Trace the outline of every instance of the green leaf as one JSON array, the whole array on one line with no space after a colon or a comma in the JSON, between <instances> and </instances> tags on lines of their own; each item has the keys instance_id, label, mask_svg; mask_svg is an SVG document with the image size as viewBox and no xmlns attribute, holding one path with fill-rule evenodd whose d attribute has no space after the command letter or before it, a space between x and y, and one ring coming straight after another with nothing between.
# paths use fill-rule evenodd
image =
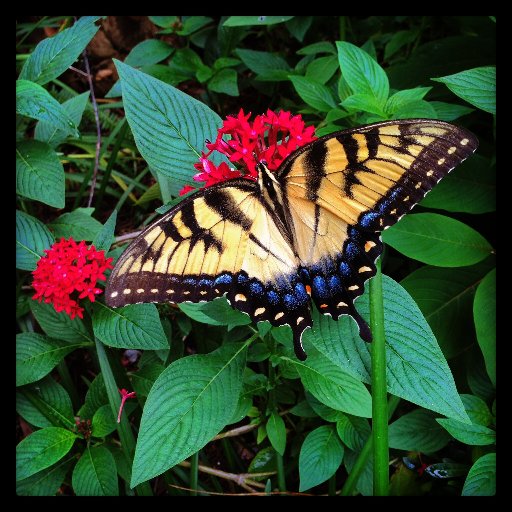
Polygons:
<instances>
[{"instance_id":1,"label":"green leaf","mask_svg":"<svg viewBox=\"0 0 512 512\"><path fill-rule=\"evenodd\" d=\"M49 145L35 140L29 140L18 143L16 150L16 192L22 196L39 201L56 208L63 208L65 205L65 186L64 169L59 159L56 154Z\"/></svg>"},{"instance_id":2,"label":"green leaf","mask_svg":"<svg viewBox=\"0 0 512 512\"><path fill-rule=\"evenodd\" d=\"M123 98L126 115L135 139L136 144L142 155L152 169L173 180L170 186L171 193L176 196L184 184L193 184L194 165L199 159L201 150L205 149L205 139L215 140L218 128L222 125L221 118L205 105L173 87L115 60L123 86Z\"/></svg>"},{"instance_id":3,"label":"green leaf","mask_svg":"<svg viewBox=\"0 0 512 512\"><path fill-rule=\"evenodd\" d=\"M282 23L291 19L295 16L230 16L223 24L223 26L228 27L248 26L257 25L270 25L275 24Z\"/></svg>"},{"instance_id":4,"label":"green leaf","mask_svg":"<svg viewBox=\"0 0 512 512\"><path fill-rule=\"evenodd\" d=\"M307 391L306 391L305 395L308 403L313 410L319 417L328 422L337 422L344 414L340 411L333 409L319 401L316 397Z\"/></svg>"},{"instance_id":5,"label":"green leaf","mask_svg":"<svg viewBox=\"0 0 512 512\"><path fill-rule=\"evenodd\" d=\"M225 298L219 298L210 302L200 303L183 302L177 306L189 317L199 322L211 325L228 325L230 329L236 326L251 324L251 318L246 314L234 309L230 306Z\"/></svg>"},{"instance_id":6,"label":"green leaf","mask_svg":"<svg viewBox=\"0 0 512 512\"><path fill-rule=\"evenodd\" d=\"M418 118L424 118L437 119L437 113L428 101L420 100L412 102L408 103L397 108L393 115L393 119L406 119L415 117Z\"/></svg>"},{"instance_id":7,"label":"green leaf","mask_svg":"<svg viewBox=\"0 0 512 512\"><path fill-rule=\"evenodd\" d=\"M102 406L109 403L103 376L100 372L92 382L86 394L85 402L79 410L77 414L79 416L83 419L92 419L95 412Z\"/></svg>"},{"instance_id":8,"label":"green leaf","mask_svg":"<svg viewBox=\"0 0 512 512\"><path fill-rule=\"evenodd\" d=\"M495 211L496 207L496 166L491 166L488 159L479 155L475 155L470 159L465 161L445 178L419 203L428 208L442 209L447 211L477 214Z\"/></svg>"},{"instance_id":9,"label":"green leaf","mask_svg":"<svg viewBox=\"0 0 512 512\"><path fill-rule=\"evenodd\" d=\"M335 55L328 55L330 56L319 57L314 60L307 66L306 73L306 77L314 80L320 83L325 84L329 81L338 69L338 61Z\"/></svg>"},{"instance_id":10,"label":"green leaf","mask_svg":"<svg viewBox=\"0 0 512 512\"><path fill-rule=\"evenodd\" d=\"M278 55L267 52L244 49L236 49L236 53L245 65L253 72L264 77L276 72L277 71L283 71L290 72L290 67L284 58ZM285 74L285 79L287 79Z\"/></svg>"},{"instance_id":11,"label":"green leaf","mask_svg":"<svg viewBox=\"0 0 512 512\"><path fill-rule=\"evenodd\" d=\"M245 365L246 345L231 343L207 355L195 355L180 359L174 362L158 377L147 398L142 417L132 472L132 487L162 473L196 452L211 440L231 419L236 409L241 390L243 369Z\"/></svg>"},{"instance_id":12,"label":"green leaf","mask_svg":"<svg viewBox=\"0 0 512 512\"><path fill-rule=\"evenodd\" d=\"M92 342L94 341L89 330L83 321L78 317L71 319L67 314L60 312L59 314L55 309L52 304L41 302L31 301L30 308L40 326L49 337L62 340L69 342Z\"/></svg>"},{"instance_id":13,"label":"green leaf","mask_svg":"<svg viewBox=\"0 0 512 512\"><path fill-rule=\"evenodd\" d=\"M21 79L31 80L42 85L47 83L56 78L69 68L75 61L100 28L94 24L102 16L83 16L72 27L65 30L50 38L43 39L37 46L25 63L20 74Z\"/></svg>"},{"instance_id":14,"label":"green leaf","mask_svg":"<svg viewBox=\"0 0 512 512\"><path fill-rule=\"evenodd\" d=\"M96 446L92 448L88 446L82 454L74 469L72 476L72 481L73 489L77 496L119 496L116 465L114 458L110 451L105 446Z\"/></svg>"},{"instance_id":15,"label":"green leaf","mask_svg":"<svg viewBox=\"0 0 512 512\"><path fill-rule=\"evenodd\" d=\"M238 76L237 72L233 69L224 68L217 72L208 82L208 89L214 92L226 94L232 96L239 96L238 84L237 80Z\"/></svg>"},{"instance_id":16,"label":"green leaf","mask_svg":"<svg viewBox=\"0 0 512 512\"><path fill-rule=\"evenodd\" d=\"M338 57L341 68L342 75L348 85L354 94L364 94L373 95L376 99L378 104L383 108L388 98L389 90L389 82L386 73L379 64L364 51L352 44L347 42L336 42L338 53Z\"/></svg>"},{"instance_id":17,"label":"green leaf","mask_svg":"<svg viewBox=\"0 0 512 512\"><path fill-rule=\"evenodd\" d=\"M345 445L352 450L359 451L361 450L371 434L371 428L367 420L363 418L355 416L342 414L336 422L336 428L338 435Z\"/></svg>"},{"instance_id":18,"label":"green leaf","mask_svg":"<svg viewBox=\"0 0 512 512\"><path fill-rule=\"evenodd\" d=\"M109 217L101 229L97 234L92 242L97 251L103 251L108 252L111 246L115 239L115 230L117 218L117 210L113 210L112 214Z\"/></svg>"},{"instance_id":19,"label":"green leaf","mask_svg":"<svg viewBox=\"0 0 512 512\"><path fill-rule=\"evenodd\" d=\"M418 30L402 30L394 33L393 35L386 45L384 51L384 60L386 61L402 48L404 46L414 41L418 35Z\"/></svg>"},{"instance_id":20,"label":"green leaf","mask_svg":"<svg viewBox=\"0 0 512 512\"><path fill-rule=\"evenodd\" d=\"M389 426L389 444L390 448L411 451L417 451L427 453L431 453L441 449L450 441L450 437L436 422L435 414L430 411L423 409L415 409L415 410L400 417Z\"/></svg>"},{"instance_id":21,"label":"green leaf","mask_svg":"<svg viewBox=\"0 0 512 512\"><path fill-rule=\"evenodd\" d=\"M62 214L55 220L48 225L57 239L62 237L66 238L73 237L74 240L78 240L92 241L98 235L102 228L101 223L91 216L94 208L78 208L72 212Z\"/></svg>"},{"instance_id":22,"label":"green leaf","mask_svg":"<svg viewBox=\"0 0 512 512\"><path fill-rule=\"evenodd\" d=\"M496 393L495 387L489 379L485 366L484 361L478 348L473 347L469 355L468 362L466 366L466 377L468 385L472 393L486 401L490 401L495 397Z\"/></svg>"},{"instance_id":23,"label":"green leaf","mask_svg":"<svg viewBox=\"0 0 512 512\"><path fill-rule=\"evenodd\" d=\"M414 301L403 288L385 274L383 278L387 356L387 383L389 392L426 408L463 421L469 421L457 392L451 372L431 330ZM366 383L370 383L370 347L359 336L356 322L350 317L341 317L337 322L314 310L313 315L313 329L305 331L303 338L312 342L316 348L337 365ZM368 290L357 300L357 311L369 322Z\"/></svg>"},{"instance_id":24,"label":"green leaf","mask_svg":"<svg viewBox=\"0 0 512 512\"><path fill-rule=\"evenodd\" d=\"M301 492L305 491L328 480L337 470L341 464L344 453L344 449L339 439L333 426L321 426L310 432L305 439L300 451L299 460L300 485L299 490Z\"/></svg>"},{"instance_id":25,"label":"green leaf","mask_svg":"<svg viewBox=\"0 0 512 512\"><path fill-rule=\"evenodd\" d=\"M65 141L67 137L67 133L57 128L51 123L43 121L39 121L36 126L34 133L34 138L48 144L53 148L55 148L61 143ZM84 110L86 108L90 93L87 91L68 100L62 103L62 107L77 127L80 125Z\"/></svg>"},{"instance_id":26,"label":"green leaf","mask_svg":"<svg viewBox=\"0 0 512 512\"><path fill-rule=\"evenodd\" d=\"M241 62L240 60L235 58L229 57L218 57L220 58L216 59L213 65L213 69L215 70L219 70L223 69L227 67L236 66L240 64Z\"/></svg>"},{"instance_id":27,"label":"green leaf","mask_svg":"<svg viewBox=\"0 0 512 512\"><path fill-rule=\"evenodd\" d=\"M211 23L214 20L210 17L204 16L189 16L183 23L182 28L176 31L180 36L186 36L192 34L202 28Z\"/></svg>"},{"instance_id":28,"label":"green leaf","mask_svg":"<svg viewBox=\"0 0 512 512\"><path fill-rule=\"evenodd\" d=\"M27 80L16 80L16 111L18 114L49 123L66 134L78 135L76 124L59 102L54 98L42 87L38 84Z\"/></svg>"},{"instance_id":29,"label":"green leaf","mask_svg":"<svg viewBox=\"0 0 512 512\"><path fill-rule=\"evenodd\" d=\"M305 35L311 26L313 21L313 16L296 16L289 20L285 24L287 29L298 41L302 42Z\"/></svg>"},{"instance_id":30,"label":"green leaf","mask_svg":"<svg viewBox=\"0 0 512 512\"><path fill-rule=\"evenodd\" d=\"M496 453L488 453L479 458L473 465L470 470L467 477L462 490L462 496L494 496L496 492Z\"/></svg>"},{"instance_id":31,"label":"green leaf","mask_svg":"<svg viewBox=\"0 0 512 512\"><path fill-rule=\"evenodd\" d=\"M148 16L151 21L158 26L163 28L167 28L172 26L175 23L179 21L179 17L177 16Z\"/></svg>"},{"instance_id":32,"label":"green leaf","mask_svg":"<svg viewBox=\"0 0 512 512\"><path fill-rule=\"evenodd\" d=\"M350 111L357 112L361 111L375 114L384 118L386 118L386 114L379 104L376 99L373 95L365 94L355 94L349 96L342 102L342 106L346 109Z\"/></svg>"},{"instance_id":33,"label":"green leaf","mask_svg":"<svg viewBox=\"0 0 512 512\"><path fill-rule=\"evenodd\" d=\"M356 490L364 496L373 496L373 453L370 453L357 479ZM349 475L352 471L358 458L359 452L350 450L346 450L344 460L344 464Z\"/></svg>"},{"instance_id":34,"label":"green leaf","mask_svg":"<svg viewBox=\"0 0 512 512\"><path fill-rule=\"evenodd\" d=\"M168 348L169 344L164 332L155 304L136 304L114 309L97 302L94 307L93 328L95 336L108 346L123 348L154 350Z\"/></svg>"},{"instance_id":35,"label":"green leaf","mask_svg":"<svg viewBox=\"0 0 512 512\"><path fill-rule=\"evenodd\" d=\"M429 87L419 87L411 89L407 89L397 92L388 98L385 107L385 111L392 114L402 107L408 104L418 101L423 100L424 96L433 88Z\"/></svg>"},{"instance_id":36,"label":"green leaf","mask_svg":"<svg viewBox=\"0 0 512 512\"><path fill-rule=\"evenodd\" d=\"M35 270L37 262L44 254L44 250L48 248L56 241L49 229L39 220L23 212L16 210L16 268L23 270Z\"/></svg>"},{"instance_id":37,"label":"green leaf","mask_svg":"<svg viewBox=\"0 0 512 512\"><path fill-rule=\"evenodd\" d=\"M494 386L496 385L496 270L494 269L484 278L477 289L474 300L473 307L474 320L477 336L478 343L483 353L486 369L490 379Z\"/></svg>"},{"instance_id":38,"label":"green leaf","mask_svg":"<svg viewBox=\"0 0 512 512\"><path fill-rule=\"evenodd\" d=\"M65 427L70 429L74 428L74 421L73 410L71 400L67 392L61 385L54 381L51 377L47 377L34 384L20 388L16 395L16 411L27 421L37 427L60 426Z\"/></svg>"},{"instance_id":39,"label":"green leaf","mask_svg":"<svg viewBox=\"0 0 512 512\"><path fill-rule=\"evenodd\" d=\"M474 111L472 108L465 106L443 102L435 101L431 101L430 104L435 110L437 114L437 119L445 121L452 121L470 113Z\"/></svg>"},{"instance_id":40,"label":"green leaf","mask_svg":"<svg viewBox=\"0 0 512 512\"><path fill-rule=\"evenodd\" d=\"M298 50L297 53L299 55L315 55L321 53L327 53L331 54L336 55L336 49L332 43L327 41L321 41L306 46Z\"/></svg>"},{"instance_id":41,"label":"green leaf","mask_svg":"<svg viewBox=\"0 0 512 512\"><path fill-rule=\"evenodd\" d=\"M450 418L448 419L437 419L438 423L443 427L457 440L465 444L475 446L481 446L493 444L496 442L496 433L490 428L475 424L469 425Z\"/></svg>"},{"instance_id":42,"label":"green leaf","mask_svg":"<svg viewBox=\"0 0 512 512\"><path fill-rule=\"evenodd\" d=\"M46 375L68 354L76 349L87 344L84 343L66 343L62 341L53 339L34 332L24 332L16 335L16 385L19 386L37 381Z\"/></svg>"},{"instance_id":43,"label":"green leaf","mask_svg":"<svg viewBox=\"0 0 512 512\"><path fill-rule=\"evenodd\" d=\"M136 392L138 397L144 396L148 396L152 386L164 369L163 365L155 363L151 363L146 365L131 375L131 380L133 387Z\"/></svg>"},{"instance_id":44,"label":"green leaf","mask_svg":"<svg viewBox=\"0 0 512 512\"><path fill-rule=\"evenodd\" d=\"M280 455L284 455L284 453L286 446L286 429L284 421L280 415L273 411L266 424L266 430L269 440L273 447Z\"/></svg>"},{"instance_id":45,"label":"green leaf","mask_svg":"<svg viewBox=\"0 0 512 512\"><path fill-rule=\"evenodd\" d=\"M444 267L455 267L471 265L483 260L493 252L492 247L477 231L457 220L442 215L431 213L407 214L402 220L382 233L383 241L406 256L428 264Z\"/></svg>"},{"instance_id":46,"label":"green leaf","mask_svg":"<svg viewBox=\"0 0 512 512\"><path fill-rule=\"evenodd\" d=\"M358 416L372 417L371 395L361 381L345 371L343 367L336 365L326 357L317 351L309 353L307 362L301 362L292 360L295 364L305 389L315 396L318 400L333 409Z\"/></svg>"},{"instance_id":47,"label":"green leaf","mask_svg":"<svg viewBox=\"0 0 512 512\"><path fill-rule=\"evenodd\" d=\"M469 103L480 109L492 114L496 114L496 67L489 66L470 69L451 75L438 78L432 78L432 80L443 83L455 94Z\"/></svg>"},{"instance_id":48,"label":"green leaf","mask_svg":"<svg viewBox=\"0 0 512 512\"><path fill-rule=\"evenodd\" d=\"M16 448L16 481L22 480L50 466L59 460L67 454L73 445L77 435L65 429L56 427L49 427L34 432L21 441Z\"/></svg>"},{"instance_id":49,"label":"green leaf","mask_svg":"<svg viewBox=\"0 0 512 512\"><path fill-rule=\"evenodd\" d=\"M60 488L71 464L75 460L74 457L69 459L61 461L31 476L16 483L16 494L20 496L55 496L57 492Z\"/></svg>"},{"instance_id":50,"label":"green leaf","mask_svg":"<svg viewBox=\"0 0 512 512\"><path fill-rule=\"evenodd\" d=\"M297 93L304 102L321 112L327 112L336 106L336 102L330 89L325 85L310 78L300 76L288 75Z\"/></svg>"},{"instance_id":51,"label":"green leaf","mask_svg":"<svg viewBox=\"0 0 512 512\"><path fill-rule=\"evenodd\" d=\"M472 314L473 297L478 284L490 267L484 262L473 266L453 269L425 266L420 268L402 280L401 284L413 298L428 322L445 356L449 359L466 350L475 339L474 330L468 319Z\"/></svg>"},{"instance_id":52,"label":"green leaf","mask_svg":"<svg viewBox=\"0 0 512 512\"><path fill-rule=\"evenodd\" d=\"M173 47L161 40L151 39L147 39L135 45L125 59L124 63L133 67L139 67L145 65L157 64L167 58L173 51Z\"/></svg>"},{"instance_id":53,"label":"green leaf","mask_svg":"<svg viewBox=\"0 0 512 512\"><path fill-rule=\"evenodd\" d=\"M117 423L116 422L117 418L113 414L110 404L105 404L98 408L94 414L91 425L92 427L92 435L95 437L105 437L114 431L116 428ZM126 410L122 413L126 413Z\"/></svg>"},{"instance_id":54,"label":"green leaf","mask_svg":"<svg viewBox=\"0 0 512 512\"><path fill-rule=\"evenodd\" d=\"M468 394L460 394L461 398L464 404L465 409L472 423L475 424L486 426L490 425L493 421L493 417L492 414L484 400L477 396Z\"/></svg>"}]
</instances>

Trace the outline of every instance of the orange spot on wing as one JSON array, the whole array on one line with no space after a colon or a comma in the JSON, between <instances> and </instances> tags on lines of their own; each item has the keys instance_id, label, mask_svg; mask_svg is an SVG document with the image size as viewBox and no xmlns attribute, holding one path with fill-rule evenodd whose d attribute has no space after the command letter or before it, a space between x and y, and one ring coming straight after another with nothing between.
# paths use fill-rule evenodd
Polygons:
<instances>
[{"instance_id":1,"label":"orange spot on wing","mask_svg":"<svg viewBox=\"0 0 512 512\"><path fill-rule=\"evenodd\" d=\"M312 292L311 286L307 285L305 286L306 292L309 294L307 295L311 295L311 290Z\"/></svg>"},{"instance_id":2,"label":"orange spot on wing","mask_svg":"<svg viewBox=\"0 0 512 512\"><path fill-rule=\"evenodd\" d=\"M320 307L321 308L326 309L324 308L328 308L328 305L326 304L321 304Z\"/></svg>"}]
</instances>

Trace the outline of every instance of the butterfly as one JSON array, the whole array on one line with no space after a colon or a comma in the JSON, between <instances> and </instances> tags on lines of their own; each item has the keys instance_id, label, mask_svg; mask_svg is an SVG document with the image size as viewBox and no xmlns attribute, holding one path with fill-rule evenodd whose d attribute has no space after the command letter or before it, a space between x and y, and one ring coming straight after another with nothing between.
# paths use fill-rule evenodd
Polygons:
<instances>
[{"instance_id":1,"label":"butterfly","mask_svg":"<svg viewBox=\"0 0 512 512\"><path fill-rule=\"evenodd\" d=\"M225 295L231 306L247 314L256 322L267 320L274 326L290 325L296 356L301 360L307 358L301 341L304 330L312 326L311 301L323 313L337 320L342 315L349 315L356 321L362 340L371 341L370 328L355 307L353 301L363 293L365 282L376 273L375 261L382 251L381 232L394 224L415 205L448 173L477 149L478 139L465 129L441 121L422 119L407 119L372 124L329 134L299 148L287 157L275 172L270 172L260 161L257 181L236 178L200 190L186 198L141 233L122 254L110 275L106 291L106 304L113 307L145 302L203 302Z\"/></svg>"}]
</instances>

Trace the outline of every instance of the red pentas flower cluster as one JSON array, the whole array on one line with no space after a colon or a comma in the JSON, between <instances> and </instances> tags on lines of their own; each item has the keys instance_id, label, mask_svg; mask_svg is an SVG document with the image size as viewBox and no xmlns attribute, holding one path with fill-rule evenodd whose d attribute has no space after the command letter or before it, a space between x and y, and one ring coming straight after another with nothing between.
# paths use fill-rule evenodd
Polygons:
<instances>
[{"instance_id":1,"label":"red pentas flower cluster","mask_svg":"<svg viewBox=\"0 0 512 512\"><path fill-rule=\"evenodd\" d=\"M204 182L204 188L229 179L240 177L257 180L258 174L256 166L259 162L264 162L269 170L275 171L286 157L298 148L316 139L313 126L306 127L301 115L293 115L285 110L278 113L268 109L266 114L255 116L254 120L250 121L251 113L245 114L242 108L237 116L228 116L219 130L216 141L212 143L207 143L208 153L203 152L199 162L194 165L200 172L193 177L195 181ZM237 164L238 168L232 168L223 161L218 167L209 159L214 150L228 157L230 162ZM180 192L181 196L195 188L187 184ZM225 140L223 136L229 136L230 140Z\"/></svg>"},{"instance_id":2,"label":"red pentas flower cluster","mask_svg":"<svg viewBox=\"0 0 512 512\"><path fill-rule=\"evenodd\" d=\"M79 305L78 300L87 298L94 303L96 295L100 294L102 290L96 287L97 281L106 279L104 273L107 269L112 268L112 258L105 258L104 251L97 251L92 244L89 248L84 241L77 243L71 238L67 240L63 238L58 242L54 243L51 248L45 250L46 255L38 261L36 270L32 272L34 279L32 286L37 291L31 299L52 303L57 312L63 311L73 319L77 315L82 319L84 309Z\"/></svg>"}]
</instances>

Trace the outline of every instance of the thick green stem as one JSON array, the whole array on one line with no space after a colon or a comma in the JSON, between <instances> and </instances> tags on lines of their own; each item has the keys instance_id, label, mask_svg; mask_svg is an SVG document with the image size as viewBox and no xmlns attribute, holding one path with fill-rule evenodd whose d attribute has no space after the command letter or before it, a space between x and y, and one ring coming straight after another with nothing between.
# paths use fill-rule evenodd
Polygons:
<instances>
[{"instance_id":1,"label":"thick green stem","mask_svg":"<svg viewBox=\"0 0 512 512\"><path fill-rule=\"evenodd\" d=\"M384 321L384 312L381 265L380 258L377 262L377 272L375 276L370 282L370 320L373 341L371 347L372 373L371 385L372 393L372 423L374 466L373 479L375 496L387 496L389 491L389 457L388 434L387 390L386 375L386 355Z\"/></svg>"},{"instance_id":2,"label":"thick green stem","mask_svg":"<svg viewBox=\"0 0 512 512\"><path fill-rule=\"evenodd\" d=\"M103 345L96 337L95 340L98 359L104 380L110 405L115 419L117 417L121 401L120 395L118 389L107 354ZM122 449L126 457L130 464L132 463L135 451L135 440L128 420L125 413L121 417L121 422L117 424L117 429ZM138 495L145 496L152 496L151 487L147 481L135 487Z\"/></svg>"},{"instance_id":3,"label":"thick green stem","mask_svg":"<svg viewBox=\"0 0 512 512\"><path fill-rule=\"evenodd\" d=\"M198 480L199 453L199 451L191 456L190 477L190 486L191 490L190 495L193 496L197 496Z\"/></svg>"},{"instance_id":4,"label":"thick green stem","mask_svg":"<svg viewBox=\"0 0 512 512\"><path fill-rule=\"evenodd\" d=\"M340 494L342 496L351 496L353 493L358 480L373 449L373 437L371 434L363 447L353 467L344 484ZM392 395L389 400L388 407L388 421L392 416L400 401L399 397Z\"/></svg>"},{"instance_id":5,"label":"thick green stem","mask_svg":"<svg viewBox=\"0 0 512 512\"><path fill-rule=\"evenodd\" d=\"M286 491L286 485L284 465L283 456L279 453L276 451L277 474L278 484L279 491L284 492Z\"/></svg>"}]
</instances>

